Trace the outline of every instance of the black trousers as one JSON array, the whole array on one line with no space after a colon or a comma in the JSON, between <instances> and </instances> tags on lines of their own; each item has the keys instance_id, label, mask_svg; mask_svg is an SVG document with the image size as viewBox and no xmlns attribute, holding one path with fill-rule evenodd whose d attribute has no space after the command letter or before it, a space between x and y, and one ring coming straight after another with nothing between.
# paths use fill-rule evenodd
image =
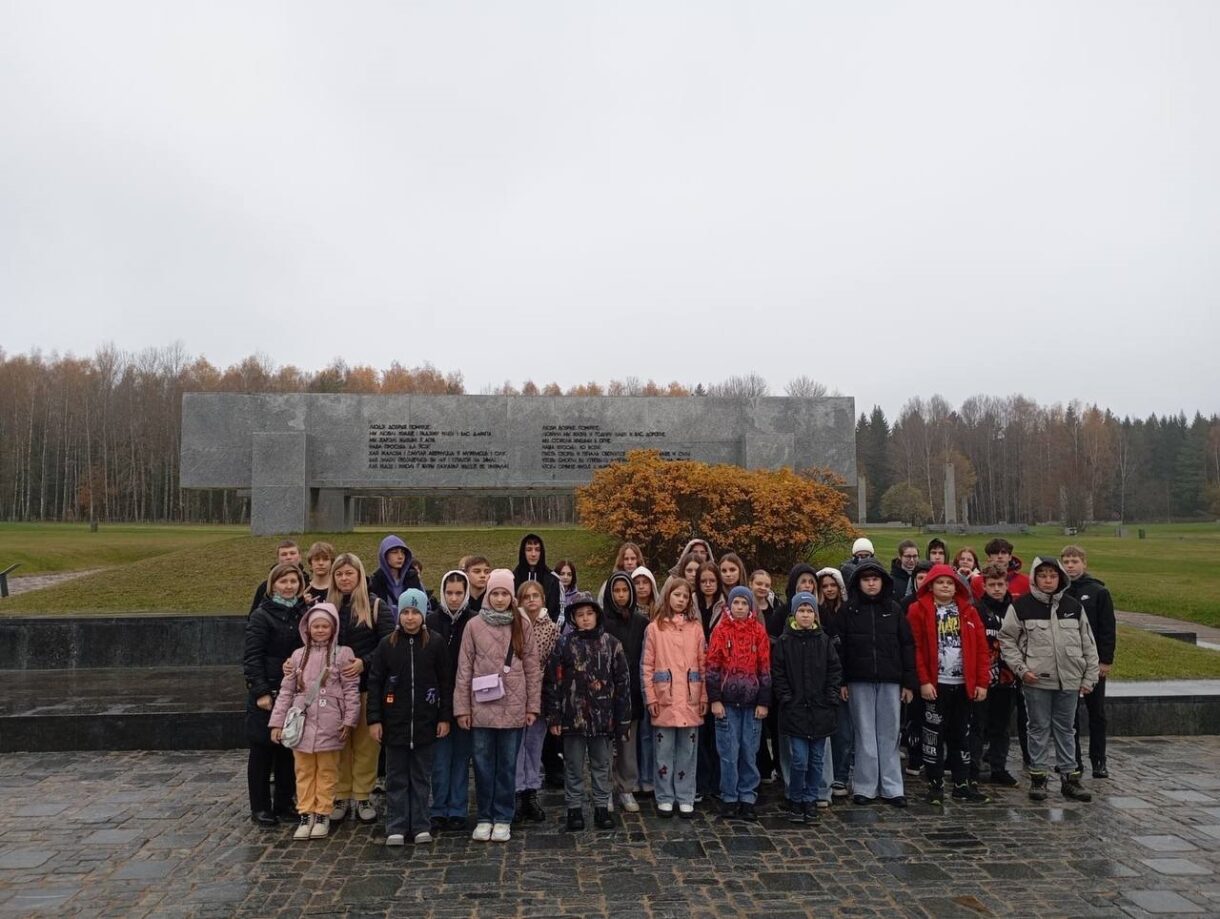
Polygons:
<instances>
[{"instance_id":1,"label":"black trousers","mask_svg":"<svg viewBox=\"0 0 1220 919\"><path fill-rule=\"evenodd\" d=\"M251 703L247 705L246 720L246 729L249 746L247 773L250 807L252 813L271 811L281 815L295 815L295 765L292 750L271 742L269 727L270 712L259 709ZM274 803L272 799L271 780L274 774Z\"/></svg>"},{"instance_id":2,"label":"black trousers","mask_svg":"<svg viewBox=\"0 0 1220 919\"><path fill-rule=\"evenodd\" d=\"M1083 706L1087 711L1089 746L1089 758L1092 764L1096 765L1106 758L1106 741L1107 721L1105 713L1105 697L1106 679L1100 679L1092 691L1083 697ZM1081 720L1079 707L1076 722L1076 752L1077 766L1082 769Z\"/></svg>"},{"instance_id":3,"label":"black trousers","mask_svg":"<svg viewBox=\"0 0 1220 919\"><path fill-rule=\"evenodd\" d=\"M922 735L923 764L929 783L942 783L945 768L946 750L949 767L954 783L963 783L968 780L970 764L969 736L971 708L964 685L938 684L936 700L924 702L924 723Z\"/></svg>"},{"instance_id":4,"label":"black trousers","mask_svg":"<svg viewBox=\"0 0 1220 919\"><path fill-rule=\"evenodd\" d=\"M970 748L971 756L970 773L971 779L978 779L980 763L987 761L993 773L1007 770L1007 760L1010 743L1009 727L1017 693L1015 686L996 685L990 688L986 700L980 703L973 703L970 737Z\"/></svg>"},{"instance_id":5,"label":"black trousers","mask_svg":"<svg viewBox=\"0 0 1220 919\"><path fill-rule=\"evenodd\" d=\"M779 774L783 782L781 763L778 703L773 703L764 722L762 739L759 745L757 760L760 776L764 782L770 777L773 771Z\"/></svg>"},{"instance_id":6,"label":"black trousers","mask_svg":"<svg viewBox=\"0 0 1220 919\"><path fill-rule=\"evenodd\" d=\"M430 815L429 802L433 756L433 749L431 745L413 750L408 747L390 746L383 747L386 751L386 835L400 834L411 837L430 828Z\"/></svg>"},{"instance_id":7,"label":"black trousers","mask_svg":"<svg viewBox=\"0 0 1220 919\"><path fill-rule=\"evenodd\" d=\"M902 733L907 749L907 768L919 769L924 761L922 743L926 704L917 691L911 702L907 703L903 708L904 724L904 729Z\"/></svg>"},{"instance_id":8,"label":"black trousers","mask_svg":"<svg viewBox=\"0 0 1220 919\"><path fill-rule=\"evenodd\" d=\"M718 795L720 788L720 763L716 740L716 718L709 711L702 726L699 731L696 776L697 793L704 796Z\"/></svg>"},{"instance_id":9,"label":"black trousers","mask_svg":"<svg viewBox=\"0 0 1220 919\"><path fill-rule=\"evenodd\" d=\"M562 780L564 776L564 767L562 754L563 746L562 738L556 737L548 730L545 736L542 753L543 776L549 779L557 779Z\"/></svg>"}]
</instances>

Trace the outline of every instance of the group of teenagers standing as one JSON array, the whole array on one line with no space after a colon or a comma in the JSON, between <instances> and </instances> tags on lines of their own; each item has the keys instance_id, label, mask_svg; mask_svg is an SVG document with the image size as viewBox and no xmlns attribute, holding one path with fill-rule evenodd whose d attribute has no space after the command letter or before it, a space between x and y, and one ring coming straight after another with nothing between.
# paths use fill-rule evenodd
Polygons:
<instances>
[{"instance_id":1,"label":"group of teenagers standing","mask_svg":"<svg viewBox=\"0 0 1220 919\"><path fill-rule=\"evenodd\" d=\"M733 551L716 558L707 539L692 539L662 581L648 568L637 544L620 545L611 576L595 591L581 590L574 562L547 563L544 540L532 532L521 539L517 567L495 569L484 555L468 555L429 592L421 580L422 565L398 536L385 537L371 578L358 557L315 542L302 562L295 542L280 543L275 565L255 593L246 630L248 781L252 819L262 827L295 821L294 839L324 839L338 820L378 821L372 793L384 774L386 845L431 842L439 832L468 830L470 767L476 776L475 841L507 842L514 822L546 820L538 795L544 783L564 788L567 829L584 830L586 768L595 826L613 829L615 808L636 813L639 796L652 796L659 818L688 818L709 798L724 819L754 820L761 781L783 781L788 820L809 825L834 798L907 806L900 746L907 745L907 774L925 774L928 802L943 805L946 766L956 801L985 803L978 781L1017 785L1007 768L1010 718L1016 708L1032 798L1044 799L1052 766L1067 797L1085 801L1075 736L1078 701L1089 698L1090 755L1094 777L1105 777L1104 676L1113 660L1113 608L1103 584L1087 574L1084 549L1068 545L1059 558L1035 559L1031 581L1005 539L989 542L985 561L965 547L950 562L943 541L933 540L925 560L908 540L887 570L864 538L839 568L798 564L788 573L786 598L779 598L765 569L751 572Z\"/></svg>"}]
</instances>

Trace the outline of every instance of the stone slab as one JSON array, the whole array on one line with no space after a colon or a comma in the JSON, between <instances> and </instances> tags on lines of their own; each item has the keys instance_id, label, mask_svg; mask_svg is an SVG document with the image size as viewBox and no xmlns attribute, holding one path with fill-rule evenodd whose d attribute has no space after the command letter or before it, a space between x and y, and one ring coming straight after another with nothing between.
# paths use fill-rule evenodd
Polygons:
<instances>
[{"instance_id":1,"label":"stone slab","mask_svg":"<svg viewBox=\"0 0 1220 919\"><path fill-rule=\"evenodd\" d=\"M127 616L73 617L0 617L0 671L23 670L97 669L102 668L239 665L241 661L246 615L171 616L163 615L131 615Z\"/></svg>"}]
</instances>

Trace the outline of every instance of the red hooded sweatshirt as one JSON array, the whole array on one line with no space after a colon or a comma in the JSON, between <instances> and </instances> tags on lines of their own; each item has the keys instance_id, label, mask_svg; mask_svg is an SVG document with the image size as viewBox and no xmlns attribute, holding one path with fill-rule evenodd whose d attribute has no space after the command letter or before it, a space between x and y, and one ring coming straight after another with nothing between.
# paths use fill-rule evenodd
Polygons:
<instances>
[{"instance_id":1,"label":"red hooded sweatshirt","mask_svg":"<svg viewBox=\"0 0 1220 919\"><path fill-rule=\"evenodd\" d=\"M954 601L957 607L961 631L962 666L967 696L972 697L977 687L988 688L990 684L990 657L985 628L975 608L969 591L951 566L937 563L928 573L907 613L914 639L916 670L919 683L937 685L939 673L939 641L937 624L936 603L931 591L933 582L939 577L950 577L955 587Z\"/></svg>"}]
</instances>

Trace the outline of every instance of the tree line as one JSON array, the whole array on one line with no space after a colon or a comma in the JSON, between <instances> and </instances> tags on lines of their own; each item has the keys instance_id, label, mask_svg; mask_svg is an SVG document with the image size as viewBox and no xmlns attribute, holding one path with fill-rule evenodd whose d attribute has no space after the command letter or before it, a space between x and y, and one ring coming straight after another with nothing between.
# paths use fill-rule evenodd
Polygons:
<instances>
[{"instance_id":1,"label":"tree line","mask_svg":"<svg viewBox=\"0 0 1220 919\"><path fill-rule=\"evenodd\" d=\"M129 354L107 345L90 357L0 354L0 519L15 521L177 522L241 523L248 520L248 499L233 490L182 490L178 478L182 393L189 392L269 392L466 394L462 373L397 364L385 370L336 360L318 372L308 372L257 353L223 370L176 344ZM867 480L869 520L898 519L920 523L942 520L944 464L953 464L962 511L975 523L1199 518L1220 515L1220 418L1185 414L1122 419L1092 404L1040 405L1023 397L972 396L955 409L939 396L911 399L892 423L877 406L857 423L857 466ZM571 497L361 499L360 518L368 524L525 520L564 523L575 518ZM484 393L544 397L550 395L769 396L767 380L752 374L696 385L629 378L569 387L531 381L485 388ZM797 377L785 386L786 395L809 397L838 394L810 377Z\"/></svg>"}]
</instances>

